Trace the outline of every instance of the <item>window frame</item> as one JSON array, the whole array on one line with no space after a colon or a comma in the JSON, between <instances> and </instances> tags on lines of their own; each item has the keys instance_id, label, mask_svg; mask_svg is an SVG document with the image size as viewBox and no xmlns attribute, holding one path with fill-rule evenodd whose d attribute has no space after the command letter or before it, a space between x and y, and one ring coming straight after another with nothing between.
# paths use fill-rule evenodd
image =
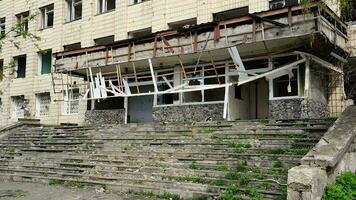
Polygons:
<instances>
[{"instance_id":1,"label":"window frame","mask_svg":"<svg viewBox=\"0 0 356 200\"><path fill-rule=\"evenodd\" d=\"M20 13L14 16L16 16L16 21L17 23L21 23L24 24L24 31L27 32L29 31L29 15L30 15L29 11L21 13ZM20 32L17 31L15 37L20 36Z\"/></svg>"},{"instance_id":2,"label":"window frame","mask_svg":"<svg viewBox=\"0 0 356 200\"><path fill-rule=\"evenodd\" d=\"M44 75L51 74L52 70L53 57L52 50L53 49L48 49L43 52L38 52L38 75ZM45 53L50 53L51 55L50 71L49 73L43 73L43 55L47 54Z\"/></svg>"},{"instance_id":3,"label":"window frame","mask_svg":"<svg viewBox=\"0 0 356 200\"><path fill-rule=\"evenodd\" d=\"M36 117L46 117L50 115L50 107L52 100L50 92L45 92L41 93L37 93L35 94L36 104ZM49 97L48 112L45 114L41 114L42 105L40 101L40 96L46 96L48 95Z\"/></svg>"},{"instance_id":4,"label":"window frame","mask_svg":"<svg viewBox=\"0 0 356 200\"><path fill-rule=\"evenodd\" d=\"M72 88L74 89L69 89L65 91L64 92L64 99L62 106L62 115L68 116L71 115L77 115L79 114L80 106L80 90L77 88ZM75 105L76 103L78 107L76 112L72 112L72 105L74 101ZM76 95L73 94L76 93ZM67 91L67 95L66 93Z\"/></svg>"},{"instance_id":5,"label":"window frame","mask_svg":"<svg viewBox=\"0 0 356 200\"><path fill-rule=\"evenodd\" d=\"M0 17L0 33L1 35L5 35L6 33L6 17L2 17L1 19Z\"/></svg>"},{"instance_id":6,"label":"window frame","mask_svg":"<svg viewBox=\"0 0 356 200\"><path fill-rule=\"evenodd\" d=\"M82 0L66 0L67 4L67 22L71 22L79 20L81 20L83 15L83 5ZM80 6L81 8L81 10L80 17L76 18L76 6Z\"/></svg>"},{"instance_id":7,"label":"window frame","mask_svg":"<svg viewBox=\"0 0 356 200\"><path fill-rule=\"evenodd\" d=\"M112 1L114 1L114 8L113 8L109 10L108 9L108 1L110 1L110 0L97 0L97 14L102 14L110 12L115 10L116 8L116 0L111 0Z\"/></svg>"},{"instance_id":8,"label":"window frame","mask_svg":"<svg viewBox=\"0 0 356 200\"><path fill-rule=\"evenodd\" d=\"M275 97L274 94L274 86L273 81L279 77L272 79L269 80L269 100L276 100L291 99L302 98L301 95L300 87L301 81L300 71L299 66L296 66L289 69L293 70L296 69L297 71L297 95L291 96L287 96Z\"/></svg>"},{"instance_id":9,"label":"window frame","mask_svg":"<svg viewBox=\"0 0 356 200\"><path fill-rule=\"evenodd\" d=\"M42 29L46 29L53 28L54 24L54 4L50 4L50 5L45 6L41 8L40 7L41 13L41 27ZM53 16L52 20L52 24L50 27L48 23L49 21L49 14L52 14Z\"/></svg>"},{"instance_id":10,"label":"window frame","mask_svg":"<svg viewBox=\"0 0 356 200\"><path fill-rule=\"evenodd\" d=\"M14 60L15 58L15 62L16 68L15 68L16 70L16 79L22 79L26 78L27 62L27 55L20 55L13 58ZM24 58L25 60L24 72L23 77L19 77L19 72L18 74L19 66L18 59L20 58Z\"/></svg>"}]
</instances>

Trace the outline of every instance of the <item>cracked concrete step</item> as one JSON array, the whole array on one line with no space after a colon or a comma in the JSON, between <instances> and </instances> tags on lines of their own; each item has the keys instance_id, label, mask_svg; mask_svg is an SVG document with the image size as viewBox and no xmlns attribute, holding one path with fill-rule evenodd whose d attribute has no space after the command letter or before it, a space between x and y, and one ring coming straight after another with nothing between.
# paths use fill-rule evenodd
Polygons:
<instances>
[{"instance_id":1,"label":"cracked concrete step","mask_svg":"<svg viewBox=\"0 0 356 200\"><path fill-rule=\"evenodd\" d=\"M190 183L174 182L166 181L160 184L144 184L140 181L132 183L126 183L124 180L123 183L113 182L109 180L104 181L100 180L80 180L80 182L91 184L104 185L108 187L112 190L116 190L124 192L133 189L137 189L149 191L154 191L158 189L160 190L164 189L170 192L173 192L179 194L184 197L201 196L208 196L212 197L214 196L218 196L218 192L226 188L225 187L200 184L194 183ZM1 172L0 176L7 177L14 180L18 179L30 181L33 181L33 179L38 179L46 181L53 179L67 181L76 181L79 179L69 178L65 178L61 176L50 175L46 176L38 176L20 173L13 174L9 173L5 173ZM259 190L264 196L269 197L274 197L282 194L280 192L274 191ZM206 190L211 191L210 193L204 192ZM74 174L69 177L75 176Z\"/></svg>"}]
</instances>

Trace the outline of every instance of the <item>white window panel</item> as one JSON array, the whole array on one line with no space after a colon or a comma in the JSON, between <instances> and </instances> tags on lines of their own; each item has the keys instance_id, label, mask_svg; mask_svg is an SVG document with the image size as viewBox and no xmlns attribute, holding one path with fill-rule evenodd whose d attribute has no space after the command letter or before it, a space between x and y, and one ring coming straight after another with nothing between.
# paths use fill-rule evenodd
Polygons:
<instances>
[{"instance_id":1,"label":"white window panel","mask_svg":"<svg viewBox=\"0 0 356 200\"><path fill-rule=\"evenodd\" d=\"M37 116L48 116L49 114L49 110L51 102L51 100L50 93L43 93L39 94L36 94L36 113Z\"/></svg>"}]
</instances>

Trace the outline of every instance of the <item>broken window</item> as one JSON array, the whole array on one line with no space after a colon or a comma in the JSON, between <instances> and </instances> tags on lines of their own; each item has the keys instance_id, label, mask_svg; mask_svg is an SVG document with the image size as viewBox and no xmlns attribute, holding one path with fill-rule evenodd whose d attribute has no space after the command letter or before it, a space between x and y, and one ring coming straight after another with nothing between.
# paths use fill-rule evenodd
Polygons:
<instances>
[{"instance_id":1,"label":"broken window","mask_svg":"<svg viewBox=\"0 0 356 200\"><path fill-rule=\"evenodd\" d=\"M67 15L67 20L68 22L77 20L82 18L82 0L67 0L67 6L68 10Z\"/></svg>"},{"instance_id":2,"label":"broken window","mask_svg":"<svg viewBox=\"0 0 356 200\"><path fill-rule=\"evenodd\" d=\"M63 114L67 115L74 114L78 114L79 112L79 98L80 96L79 89L71 89L64 92L64 96L65 102L64 100Z\"/></svg>"},{"instance_id":3,"label":"broken window","mask_svg":"<svg viewBox=\"0 0 356 200\"><path fill-rule=\"evenodd\" d=\"M36 94L36 115L39 116L48 116L49 114L49 110L51 102L51 100L50 93L48 92L46 93L44 93Z\"/></svg>"},{"instance_id":4,"label":"broken window","mask_svg":"<svg viewBox=\"0 0 356 200\"><path fill-rule=\"evenodd\" d=\"M197 25L197 18L192 18L190 19L184 20L170 23L168 24L169 28L175 30L188 29Z\"/></svg>"},{"instance_id":5,"label":"broken window","mask_svg":"<svg viewBox=\"0 0 356 200\"><path fill-rule=\"evenodd\" d=\"M14 59L16 66L17 78L25 78L26 76L26 55L22 55L22 56L15 57Z\"/></svg>"},{"instance_id":6,"label":"broken window","mask_svg":"<svg viewBox=\"0 0 356 200\"><path fill-rule=\"evenodd\" d=\"M189 87L194 88L197 86L201 86L214 85L225 84L225 65L220 66L203 66L197 71L194 76L194 68L190 68L186 69L186 72L188 77L183 79L183 83L189 81ZM186 92L182 94L183 103L212 102L223 102L225 94L225 89L223 86L222 88L210 89L203 89L198 91Z\"/></svg>"},{"instance_id":7,"label":"broken window","mask_svg":"<svg viewBox=\"0 0 356 200\"><path fill-rule=\"evenodd\" d=\"M249 10L248 6L244 7L229 10L213 14L214 21L222 21L230 19L236 18L247 15L249 11Z\"/></svg>"},{"instance_id":8,"label":"broken window","mask_svg":"<svg viewBox=\"0 0 356 200\"><path fill-rule=\"evenodd\" d=\"M17 23L17 26L22 30L18 31L17 30L17 35L15 36L19 36L21 33L22 32L28 32L29 22L28 17L29 19L29 12L26 12L16 15L18 25Z\"/></svg>"},{"instance_id":9,"label":"broken window","mask_svg":"<svg viewBox=\"0 0 356 200\"><path fill-rule=\"evenodd\" d=\"M52 50L45 50L44 52L39 54L40 70L40 74L47 74L51 73L52 59Z\"/></svg>"},{"instance_id":10,"label":"broken window","mask_svg":"<svg viewBox=\"0 0 356 200\"><path fill-rule=\"evenodd\" d=\"M12 107L11 112L11 117L14 118L23 118L25 115L25 110L28 110L27 103L25 100L23 95L19 96L15 96L11 97L11 103Z\"/></svg>"},{"instance_id":11,"label":"broken window","mask_svg":"<svg viewBox=\"0 0 356 200\"><path fill-rule=\"evenodd\" d=\"M299 95L298 88L298 81L298 69L291 69L293 70L289 70L288 74L277 78L273 79L273 97L292 97L297 96Z\"/></svg>"},{"instance_id":12,"label":"broken window","mask_svg":"<svg viewBox=\"0 0 356 200\"><path fill-rule=\"evenodd\" d=\"M81 43L73 43L75 44L64 45L64 51L68 51L81 49Z\"/></svg>"},{"instance_id":13,"label":"broken window","mask_svg":"<svg viewBox=\"0 0 356 200\"><path fill-rule=\"evenodd\" d=\"M115 0L98 0L98 13L104 13L115 9L116 5Z\"/></svg>"},{"instance_id":14,"label":"broken window","mask_svg":"<svg viewBox=\"0 0 356 200\"><path fill-rule=\"evenodd\" d=\"M95 44L98 45L106 45L114 43L114 35L111 36L103 37L102 38L94 39Z\"/></svg>"},{"instance_id":15,"label":"broken window","mask_svg":"<svg viewBox=\"0 0 356 200\"><path fill-rule=\"evenodd\" d=\"M5 24L6 21L5 16L4 18L0 18L0 38L2 38L5 34L6 27Z\"/></svg>"},{"instance_id":16,"label":"broken window","mask_svg":"<svg viewBox=\"0 0 356 200\"><path fill-rule=\"evenodd\" d=\"M42 27L43 29L48 28L49 28L53 27L54 19L54 4L50 4L52 5L49 5L45 7L41 8L42 20Z\"/></svg>"},{"instance_id":17,"label":"broken window","mask_svg":"<svg viewBox=\"0 0 356 200\"><path fill-rule=\"evenodd\" d=\"M147 0L133 0L133 4L137 4L141 3L145 1L149 1Z\"/></svg>"},{"instance_id":18,"label":"broken window","mask_svg":"<svg viewBox=\"0 0 356 200\"><path fill-rule=\"evenodd\" d=\"M262 59L244 60L243 63L246 71L254 73L261 73L266 72L272 69L269 66L269 60L266 58L263 59Z\"/></svg>"},{"instance_id":19,"label":"broken window","mask_svg":"<svg viewBox=\"0 0 356 200\"><path fill-rule=\"evenodd\" d=\"M174 70L172 69L173 70L168 70L160 72L157 72L156 75L158 91L163 91L168 90L174 87ZM168 94L157 95L156 104L159 105L172 105L174 102L174 100L178 100L178 94L172 94L166 93Z\"/></svg>"},{"instance_id":20,"label":"broken window","mask_svg":"<svg viewBox=\"0 0 356 200\"><path fill-rule=\"evenodd\" d=\"M131 38L140 38L148 36L152 34L152 28L147 28L143 29L134 31L128 33L128 37Z\"/></svg>"}]
</instances>

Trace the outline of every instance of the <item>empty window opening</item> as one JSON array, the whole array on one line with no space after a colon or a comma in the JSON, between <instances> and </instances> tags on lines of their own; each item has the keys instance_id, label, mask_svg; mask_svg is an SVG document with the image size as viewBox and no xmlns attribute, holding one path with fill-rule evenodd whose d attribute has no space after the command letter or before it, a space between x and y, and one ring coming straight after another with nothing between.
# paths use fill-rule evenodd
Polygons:
<instances>
[{"instance_id":1,"label":"empty window opening","mask_svg":"<svg viewBox=\"0 0 356 200\"><path fill-rule=\"evenodd\" d=\"M0 81L4 80L3 79L4 64L4 60L0 59Z\"/></svg>"},{"instance_id":2,"label":"empty window opening","mask_svg":"<svg viewBox=\"0 0 356 200\"><path fill-rule=\"evenodd\" d=\"M160 91L164 91L170 89L175 86L174 83L174 70L172 69L173 70L168 70L156 73L157 85L158 90ZM175 102L173 101L179 100L179 94L163 94L161 95L157 95L156 104L159 105L171 105Z\"/></svg>"},{"instance_id":3,"label":"empty window opening","mask_svg":"<svg viewBox=\"0 0 356 200\"><path fill-rule=\"evenodd\" d=\"M235 99L238 99L243 100L242 97L242 86L239 86L235 85Z\"/></svg>"},{"instance_id":4,"label":"empty window opening","mask_svg":"<svg viewBox=\"0 0 356 200\"><path fill-rule=\"evenodd\" d=\"M78 20L82 18L82 0L67 0L67 21L73 21Z\"/></svg>"},{"instance_id":5,"label":"empty window opening","mask_svg":"<svg viewBox=\"0 0 356 200\"><path fill-rule=\"evenodd\" d=\"M96 39L94 41L96 45L106 45L114 43L114 35L110 36L109 36Z\"/></svg>"},{"instance_id":6,"label":"empty window opening","mask_svg":"<svg viewBox=\"0 0 356 200\"><path fill-rule=\"evenodd\" d=\"M26 76L26 55L22 55L22 56L15 57L14 59L16 67L17 76L15 77L20 78L25 78Z\"/></svg>"},{"instance_id":7,"label":"empty window opening","mask_svg":"<svg viewBox=\"0 0 356 200\"><path fill-rule=\"evenodd\" d=\"M15 96L11 97L11 108L12 106L11 113L11 117L14 118L23 118L25 116L25 112L28 112L28 104L27 100L25 100L23 95L19 96Z\"/></svg>"},{"instance_id":8,"label":"empty window opening","mask_svg":"<svg viewBox=\"0 0 356 200\"><path fill-rule=\"evenodd\" d=\"M278 78L273 79L273 96L276 97L290 97L297 96L299 95L298 88L298 69L294 69L290 71L289 74L282 76Z\"/></svg>"},{"instance_id":9,"label":"empty window opening","mask_svg":"<svg viewBox=\"0 0 356 200\"><path fill-rule=\"evenodd\" d=\"M75 44L64 45L64 51L69 51L81 49L81 43L73 43Z\"/></svg>"},{"instance_id":10,"label":"empty window opening","mask_svg":"<svg viewBox=\"0 0 356 200\"><path fill-rule=\"evenodd\" d=\"M19 36L21 33L22 32L28 32L29 28L28 29L29 25L29 19L28 21L29 16L29 12L23 12L25 13L21 13L17 15L16 14L17 22L17 26L19 30L17 30L17 35L15 36Z\"/></svg>"},{"instance_id":11,"label":"empty window opening","mask_svg":"<svg viewBox=\"0 0 356 200\"><path fill-rule=\"evenodd\" d=\"M169 28L174 30L187 29L188 29L197 25L197 18L194 18L190 19L174 22L168 24Z\"/></svg>"},{"instance_id":12,"label":"empty window opening","mask_svg":"<svg viewBox=\"0 0 356 200\"><path fill-rule=\"evenodd\" d=\"M98 13L104 13L115 9L116 7L116 5L115 0L98 0Z\"/></svg>"},{"instance_id":13,"label":"empty window opening","mask_svg":"<svg viewBox=\"0 0 356 200\"><path fill-rule=\"evenodd\" d=\"M4 37L6 28L6 24L5 26L6 21L5 16L4 18L0 18L0 38Z\"/></svg>"},{"instance_id":14,"label":"empty window opening","mask_svg":"<svg viewBox=\"0 0 356 200\"><path fill-rule=\"evenodd\" d=\"M150 36L152 33L152 28L145 28L147 29L143 29L135 31L129 32L128 35L130 39L133 38L142 38L148 36Z\"/></svg>"},{"instance_id":15,"label":"empty window opening","mask_svg":"<svg viewBox=\"0 0 356 200\"><path fill-rule=\"evenodd\" d=\"M52 59L52 50L45 50L44 52L39 54L40 70L40 74L47 74L51 73Z\"/></svg>"},{"instance_id":16,"label":"empty window opening","mask_svg":"<svg viewBox=\"0 0 356 200\"><path fill-rule=\"evenodd\" d=\"M49 114L50 107L51 101L50 93L48 92L46 93L44 93L36 94L36 116L48 116Z\"/></svg>"},{"instance_id":17,"label":"empty window opening","mask_svg":"<svg viewBox=\"0 0 356 200\"><path fill-rule=\"evenodd\" d=\"M194 68L186 68L187 78L183 78L183 84L184 83L189 82L189 86L198 86L217 85L225 83L225 65L219 66L214 66L216 67L206 65L208 66L202 66L197 72L194 76ZM219 88L215 89L209 89L183 93L182 96L183 103L212 102L220 102L224 101L225 92L225 88ZM183 77L183 73L182 76Z\"/></svg>"},{"instance_id":18,"label":"empty window opening","mask_svg":"<svg viewBox=\"0 0 356 200\"><path fill-rule=\"evenodd\" d=\"M287 64L292 63L298 60L298 57L295 55L291 55L287 56L284 56L274 57L272 60L274 70L275 69L283 66Z\"/></svg>"},{"instance_id":19,"label":"empty window opening","mask_svg":"<svg viewBox=\"0 0 356 200\"><path fill-rule=\"evenodd\" d=\"M260 73L265 72L269 70L270 70L269 65L269 60L267 59L259 59L257 60L253 60L243 61L243 62L245 69L251 72Z\"/></svg>"},{"instance_id":20,"label":"empty window opening","mask_svg":"<svg viewBox=\"0 0 356 200\"><path fill-rule=\"evenodd\" d=\"M71 89L69 90L64 92L64 100L63 110L63 114L67 115L74 114L78 114L79 112L79 98L80 96L79 89Z\"/></svg>"},{"instance_id":21,"label":"empty window opening","mask_svg":"<svg viewBox=\"0 0 356 200\"><path fill-rule=\"evenodd\" d=\"M53 27L54 21L54 4L50 4L52 5L49 5L45 7L41 8L42 20L42 27L43 29L48 28L49 28Z\"/></svg>"},{"instance_id":22,"label":"empty window opening","mask_svg":"<svg viewBox=\"0 0 356 200\"><path fill-rule=\"evenodd\" d=\"M133 0L133 4L138 4L144 2L149 0Z\"/></svg>"},{"instance_id":23,"label":"empty window opening","mask_svg":"<svg viewBox=\"0 0 356 200\"><path fill-rule=\"evenodd\" d=\"M116 98L108 98L103 100L97 101L95 101L95 110L105 110L120 109L124 109L124 98L118 97L114 97ZM108 96L113 96L113 94L109 93L108 92Z\"/></svg>"},{"instance_id":24,"label":"empty window opening","mask_svg":"<svg viewBox=\"0 0 356 200\"><path fill-rule=\"evenodd\" d=\"M248 6L244 7L243 7L230 10L217 13L213 14L214 21L222 21L239 17L247 15L249 13L248 8Z\"/></svg>"}]
</instances>

